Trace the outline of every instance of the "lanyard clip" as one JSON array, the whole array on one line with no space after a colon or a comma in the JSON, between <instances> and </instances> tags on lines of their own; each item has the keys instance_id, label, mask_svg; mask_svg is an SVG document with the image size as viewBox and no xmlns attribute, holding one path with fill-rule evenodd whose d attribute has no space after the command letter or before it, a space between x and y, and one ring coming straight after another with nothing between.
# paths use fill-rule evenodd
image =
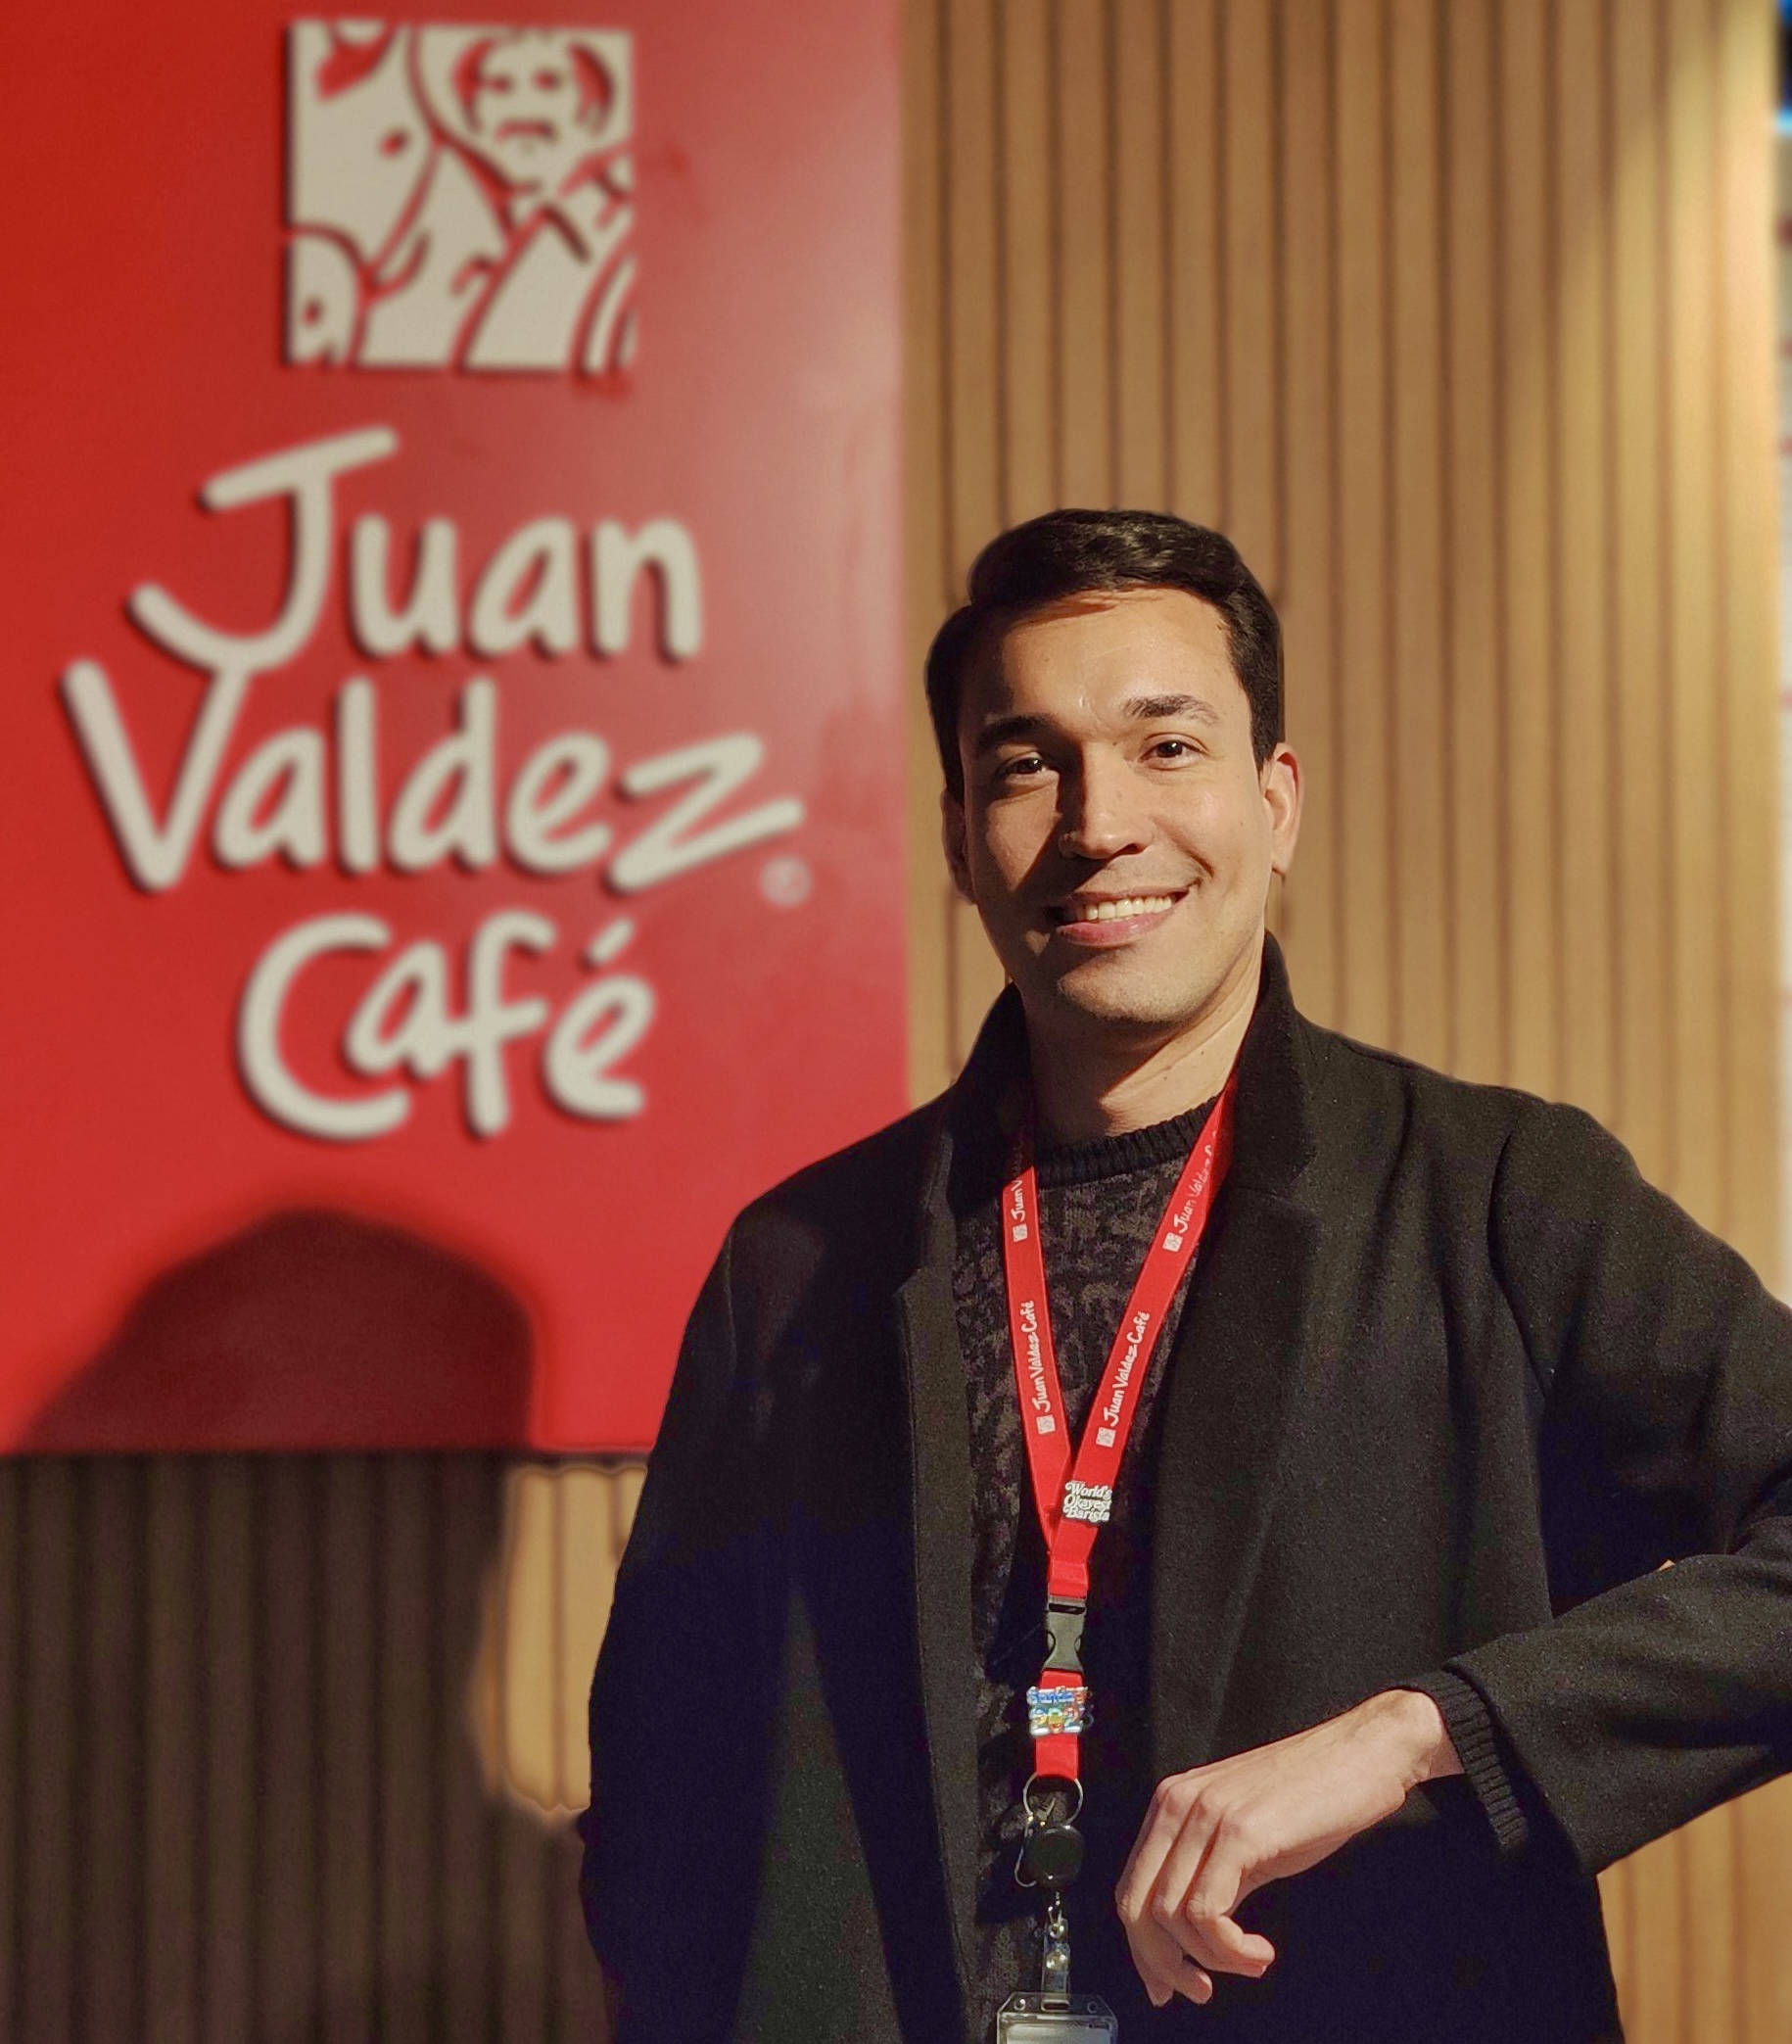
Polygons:
<instances>
[{"instance_id":1,"label":"lanyard clip","mask_svg":"<svg viewBox=\"0 0 1792 2044\"><path fill-rule=\"evenodd\" d=\"M1049 1896L1044 1921L1044 1943L1042 1973L1042 1998L1046 2009L1061 2009L1068 2007L1070 1951L1067 1927L1061 1894L1054 1890Z\"/></svg>"},{"instance_id":2,"label":"lanyard clip","mask_svg":"<svg viewBox=\"0 0 1792 2044\"><path fill-rule=\"evenodd\" d=\"M1049 1592L1045 1624L1046 1641L1045 1666L1047 1670L1082 1673L1081 1650L1087 1604L1084 1598L1056 1595Z\"/></svg>"}]
</instances>

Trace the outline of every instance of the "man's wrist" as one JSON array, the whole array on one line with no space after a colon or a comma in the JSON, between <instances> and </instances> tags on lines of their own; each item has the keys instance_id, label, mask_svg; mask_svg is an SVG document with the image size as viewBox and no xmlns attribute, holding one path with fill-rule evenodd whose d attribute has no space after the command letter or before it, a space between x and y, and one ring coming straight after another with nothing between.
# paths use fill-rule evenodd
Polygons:
<instances>
[{"instance_id":1,"label":"man's wrist","mask_svg":"<svg viewBox=\"0 0 1792 2044\"><path fill-rule=\"evenodd\" d=\"M1402 1775L1408 1787L1463 1773L1463 1767L1438 1705L1427 1692L1396 1687L1377 1694L1367 1701L1386 1721L1400 1756Z\"/></svg>"}]
</instances>

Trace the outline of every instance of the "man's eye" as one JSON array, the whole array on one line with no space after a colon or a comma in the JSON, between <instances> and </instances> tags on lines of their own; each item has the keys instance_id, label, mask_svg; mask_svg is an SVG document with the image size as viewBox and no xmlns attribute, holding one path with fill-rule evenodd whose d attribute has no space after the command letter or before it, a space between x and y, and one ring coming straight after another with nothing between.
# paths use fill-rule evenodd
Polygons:
<instances>
[{"instance_id":1,"label":"man's eye","mask_svg":"<svg viewBox=\"0 0 1792 2044\"><path fill-rule=\"evenodd\" d=\"M1151 757L1174 760L1195 756L1198 748L1189 740L1179 737L1165 737L1155 742L1151 749Z\"/></svg>"},{"instance_id":2,"label":"man's eye","mask_svg":"<svg viewBox=\"0 0 1792 2044\"><path fill-rule=\"evenodd\" d=\"M997 768L997 779L1004 782L1029 778L1048 771L1044 761L1039 755L1020 755L1002 762Z\"/></svg>"}]
</instances>

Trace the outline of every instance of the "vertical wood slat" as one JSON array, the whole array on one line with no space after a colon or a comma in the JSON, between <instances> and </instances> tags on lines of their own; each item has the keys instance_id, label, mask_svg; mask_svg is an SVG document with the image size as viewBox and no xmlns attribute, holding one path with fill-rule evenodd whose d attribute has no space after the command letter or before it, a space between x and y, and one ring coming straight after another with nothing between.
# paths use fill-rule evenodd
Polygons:
<instances>
[{"instance_id":1,"label":"vertical wood slat","mask_svg":"<svg viewBox=\"0 0 1792 2044\"><path fill-rule=\"evenodd\" d=\"M1724 928L1726 1233L1782 1289L1791 1281L1775 1232L1776 1146L1761 1134L1776 1125L1768 1107L1777 1099L1778 977L1774 942L1780 859L1761 852L1777 837L1777 758L1756 735L1778 716L1774 626L1776 480L1759 451L1777 440L1772 368L1772 169L1766 151L1737 150L1727 139L1765 122L1775 90L1775 52L1768 10L1726 3L1721 18L1718 65L1721 290L1726 329L1742 337L1741 359L1727 363L1721 387L1720 498L1723 517L1726 757L1723 862L1728 909ZM1792 1783L1782 1781L1731 1807L1742 2044L1772 2044L1792 2035L1792 1941L1785 1936L1785 1886L1792 1862Z\"/></svg>"},{"instance_id":2,"label":"vertical wood slat","mask_svg":"<svg viewBox=\"0 0 1792 2044\"><path fill-rule=\"evenodd\" d=\"M617 1474L612 1487L612 1545L619 1557L624 1547L637 1511L645 1476L644 1466L626 1467Z\"/></svg>"},{"instance_id":3,"label":"vertical wood slat","mask_svg":"<svg viewBox=\"0 0 1792 2044\"><path fill-rule=\"evenodd\" d=\"M1329 0L1287 0L1282 13L1282 337L1285 590L1280 607L1284 629L1287 732L1304 770L1303 812L1298 852L1285 895L1285 940L1305 1009L1321 1022L1336 1023L1341 1016L1341 873L1339 773L1340 680L1335 634L1338 604L1333 334L1332 139L1333 94Z\"/></svg>"},{"instance_id":4,"label":"vertical wood slat","mask_svg":"<svg viewBox=\"0 0 1792 2044\"><path fill-rule=\"evenodd\" d=\"M1613 484L1611 500L1614 601L1618 904L1615 935L1619 1015L1615 1126L1650 1179L1667 1183L1673 1166L1670 1060L1668 1042L1671 931L1668 921L1670 838L1667 831L1669 765L1666 727L1667 549L1664 450L1666 355L1662 222L1666 205L1660 9L1654 5L1616 9L1611 18L1613 130L1612 246L1615 270L1623 281L1623 311L1613 327L1613 412L1622 425L1612 436Z\"/></svg>"},{"instance_id":5,"label":"vertical wood slat","mask_svg":"<svg viewBox=\"0 0 1792 2044\"><path fill-rule=\"evenodd\" d=\"M26 1465L24 1488L23 1597L24 1665L29 1702L23 1715L23 1831L28 1860L21 1887L21 2033L44 2044L70 2044L75 2034L74 1871L73 1857L77 1690L74 1643L77 1501L74 1465L60 1458Z\"/></svg>"},{"instance_id":6,"label":"vertical wood slat","mask_svg":"<svg viewBox=\"0 0 1792 2044\"><path fill-rule=\"evenodd\" d=\"M1558 1091L1560 1019L1556 821L1551 564L1555 534L1549 312L1553 263L1550 211L1550 60L1544 0L1507 0L1495 10L1499 134L1501 409L1504 446L1502 546L1506 829L1510 909L1507 919L1510 1081L1550 1097Z\"/></svg>"},{"instance_id":7,"label":"vertical wood slat","mask_svg":"<svg viewBox=\"0 0 1792 2044\"><path fill-rule=\"evenodd\" d=\"M1165 17L1158 0L1112 0L1112 54L1108 122L1111 140L1114 286L1114 499L1124 505L1157 505L1167 498L1165 237L1163 57ZM1264 192L1273 193L1273 180L1264 179Z\"/></svg>"},{"instance_id":8,"label":"vertical wood slat","mask_svg":"<svg viewBox=\"0 0 1792 2044\"><path fill-rule=\"evenodd\" d=\"M643 1465L605 1470L563 1468L557 1493L556 1570L559 1603L556 1620L561 1802L569 1811L587 1805L589 1785L589 1696L597 1653L608 1619L615 1575L644 1476ZM581 1845L576 1833L564 1830L550 1840L546 1866L552 1957L550 2033L567 2038L602 2039L607 2033L600 1973L590 1953L577 1884Z\"/></svg>"},{"instance_id":9,"label":"vertical wood slat","mask_svg":"<svg viewBox=\"0 0 1792 2044\"><path fill-rule=\"evenodd\" d=\"M1574 880L1562 888L1560 985L1564 1007L1560 1074L1566 1093L1609 1125L1616 1108L1613 929L1615 903L1612 837L1608 457L1607 379L1611 349L1608 309L1609 238L1607 110L1609 99L1605 0L1557 0L1553 58L1555 239L1560 258L1555 283L1559 435L1555 492L1560 507L1560 545L1554 567L1558 688L1555 732L1557 834L1564 870Z\"/></svg>"},{"instance_id":10,"label":"vertical wood slat","mask_svg":"<svg viewBox=\"0 0 1792 2044\"><path fill-rule=\"evenodd\" d=\"M1736 1815L1733 1806L1723 1806L1703 1815L1680 1831L1689 1895L1696 1925L1682 1925L1681 1935L1685 1945L1683 2025L1688 2044L1705 2039L1740 2039L1742 2011L1737 1867Z\"/></svg>"},{"instance_id":11,"label":"vertical wood slat","mask_svg":"<svg viewBox=\"0 0 1792 2044\"><path fill-rule=\"evenodd\" d=\"M1229 248L1235 251L1258 235L1256 288L1228 294L1229 308L1245 344L1260 335L1261 362L1249 382L1267 395L1267 432L1228 465L1241 472L1256 502L1240 506L1241 529L1249 531L1254 518L1262 522L1265 542L1257 557L1259 577L1275 601L1285 576L1287 469L1284 437L1282 315L1279 294L1282 283L1283 194L1278 184L1283 39L1280 11L1272 8L1251 19L1248 34L1228 41L1229 71L1227 97L1238 101L1262 136L1248 174L1256 173L1246 204L1230 206ZM1264 912L1265 930L1280 943L1286 932L1289 908L1286 873L1271 876Z\"/></svg>"},{"instance_id":12,"label":"vertical wood slat","mask_svg":"<svg viewBox=\"0 0 1792 2044\"><path fill-rule=\"evenodd\" d=\"M1061 446L1060 499L1068 504L1100 505L1112 502L1112 271L1108 15L1104 0L1056 0L1056 212L1059 241L1056 278L1059 386L1056 394Z\"/></svg>"},{"instance_id":13,"label":"vertical wood slat","mask_svg":"<svg viewBox=\"0 0 1792 2044\"><path fill-rule=\"evenodd\" d=\"M1391 846L1388 606L1389 564L1387 276L1387 23L1381 0L1337 0L1334 117L1336 140L1335 229L1338 268L1336 348L1338 406L1337 515L1340 531L1349 535L1349 557L1339 587L1339 656L1347 705L1340 736L1342 1024L1353 1034L1384 1043L1392 1037L1394 976Z\"/></svg>"},{"instance_id":14,"label":"vertical wood slat","mask_svg":"<svg viewBox=\"0 0 1792 2044\"><path fill-rule=\"evenodd\" d=\"M548 1904L540 1831L515 1821L499 1828L496 1842L496 2036L500 2044L537 2044L543 2034L548 1993Z\"/></svg>"},{"instance_id":15,"label":"vertical wood slat","mask_svg":"<svg viewBox=\"0 0 1792 2044\"><path fill-rule=\"evenodd\" d=\"M1700 2044L1684 2032L1686 1974L1685 1931L1689 1920L1685 1840L1677 1831L1632 1856L1630 1907L1632 1935L1627 1975L1621 1984L1621 2003L1632 2044Z\"/></svg>"},{"instance_id":16,"label":"vertical wood slat","mask_svg":"<svg viewBox=\"0 0 1792 2044\"><path fill-rule=\"evenodd\" d=\"M145 1495L142 1466L134 1460L109 1457L89 1462L83 1471L86 1526L78 1548L86 1586L83 1670L87 1709L79 1836L84 1878L81 1896L81 1998L86 2035L94 2040L142 2036L141 1940L128 1928L137 1923L143 1836L145 1608L143 1537ZM0 1639L0 1667L8 1661Z\"/></svg>"},{"instance_id":17,"label":"vertical wood slat","mask_svg":"<svg viewBox=\"0 0 1792 2044\"><path fill-rule=\"evenodd\" d=\"M1001 371L1002 523L1011 524L1049 509L1060 500L1055 325L1057 221L1053 141L1055 118L1051 0L1002 0L996 119L1000 132Z\"/></svg>"},{"instance_id":18,"label":"vertical wood slat","mask_svg":"<svg viewBox=\"0 0 1792 2044\"><path fill-rule=\"evenodd\" d=\"M142 1914L144 1926L145 2036L157 2044L191 2044L198 2035L200 1878L196 1812L204 1806L200 1744L202 1642L197 1606L199 1526L191 1468L181 1461L158 1458L149 1465L146 1501L146 1820L142 1836Z\"/></svg>"},{"instance_id":19,"label":"vertical wood slat","mask_svg":"<svg viewBox=\"0 0 1792 2044\"><path fill-rule=\"evenodd\" d=\"M995 70L993 0L946 0L941 72L944 94L943 286L945 302L944 426L945 505L950 588L960 587L972 555L1000 524L999 458L997 166L995 124L991 119Z\"/></svg>"},{"instance_id":20,"label":"vertical wood slat","mask_svg":"<svg viewBox=\"0 0 1792 2044\"><path fill-rule=\"evenodd\" d=\"M206 2044L228 2044L251 2035L256 1943L254 1917L256 1806L255 1727L257 1637L253 1532L255 1515L254 1469L245 1456L220 1456L196 1469L198 1552L194 1574L200 1649L203 1787L202 1922L198 1942L200 2033Z\"/></svg>"},{"instance_id":21,"label":"vertical wood slat","mask_svg":"<svg viewBox=\"0 0 1792 2044\"><path fill-rule=\"evenodd\" d=\"M559 1801L562 1751L559 1737L555 1624L556 1477L545 1467L525 1465L512 1472L507 1482L500 1660L501 1735L504 1770L514 1788L539 1808L551 1811Z\"/></svg>"},{"instance_id":22,"label":"vertical wood slat","mask_svg":"<svg viewBox=\"0 0 1792 2044\"><path fill-rule=\"evenodd\" d=\"M379 1936L373 1815L376 1801L374 1526L372 1466L366 1456L330 1456L323 1466L321 1551L320 1718L321 1722L320 1954L323 2028L327 2044L371 2044L373 2013L366 1992Z\"/></svg>"},{"instance_id":23,"label":"vertical wood slat","mask_svg":"<svg viewBox=\"0 0 1792 2044\"><path fill-rule=\"evenodd\" d=\"M1777 2044L1792 2033L1792 1953L1785 1934L1784 1885L1787 1866L1792 1866L1792 1778L1785 1778L1754 1793L1735 1806L1741 1877L1741 1927L1744 1939L1743 1981L1746 2014L1742 2031L1744 2044Z\"/></svg>"},{"instance_id":24,"label":"vertical wood slat","mask_svg":"<svg viewBox=\"0 0 1792 2044\"><path fill-rule=\"evenodd\" d=\"M1450 1069L1471 1079L1497 1082L1508 1070L1505 1017L1505 751L1501 705L1500 496L1502 424L1498 339L1498 189L1496 175L1496 0L1463 0L1441 12L1445 136L1440 167L1445 193L1444 316L1446 359L1447 705L1450 893L1446 911L1450 978Z\"/></svg>"},{"instance_id":25,"label":"vertical wood slat","mask_svg":"<svg viewBox=\"0 0 1792 2044\"><path fill-rule=\"evenodd\" d=\"M488 1575L495 1562L497 1476L491 1457L466 1454L443 1457L436 1466L437 1506L432 1539L433 1563L443 1589L432 1680L443 1706L433 1723L438 1788L440 1869L436 1965L443 2044L485 2044L491 2038L495 1974L493 1926L497 1903L494 1844L499 1821L488 1798L488 1787L465 1763L470 1712L469 1684L470 1656L480 1631Z\"/></svg>"},{"instance_id":26,"label":"vertical wood slat","mask_svg":"<svg viewBox=\"0 0 1792 2044\"><path fill-rule=\"evenodd\" d=\"M519 1803L553 1821L585 1808L589 1794L588 1710L592 1675L610 1610L614 1583L646 1470L640 1462L606 1466L575 1462L517 1465L504 1478L504 1525L495 1594L483 1630L475 1687L492 1697L480 1714L488 1776Z\"/></svg>"},{"instance_id":27,"label":"vertical wood slat","mask_svg":"<svg viewBox=\"0 0 1792 2044\"><path fill-rule=\"evenodd\" d=\"M262 1469L256 1560L262 1645L259 1656L258 1719L262 1744L260 1802L262 1817L258 1855L258 2012L267 2035L313 2035L317 2019L318 1887L317 1789L320 1746L317 1707L320 1593L317 1538L320 1464L311 1457L280 1457Z\"/></svg>"},{"instance_id":28,"label":"vertical wood slat","mask_svg":"<svg viewBox=\"0 0 1792 2044\"><path fill-rule=\"evenodd\" d=\"M1218 524L1223 516L1223 417L1222 340L1225 281L1221 260L1221 153L1224 135L1224 100L1220 85L1219 0L1171 0L1168 10L1166 83L1168 101L1167 184L1169 364L1170 508L1197 522Z\"/></svg>"},{"instance_id":29,"label":"vertical wood slat","mask_svg":"<svg viewBox=\"0 0 1792 2044\"><path fill-rule=\"evenodd\" d=\"M377 2029L382 2044L424 2044L432 2035L432 1968L435 1951L436 1783L433 1764L439 1714L454 1715L453 1701L439 1694L435 1679L435 1488L429 1463L418 1457L383 1458L378 1468L377 1523L379 1543L377 1783L379 1996Z\"/></svg>"},{"instance_id":30,"label":"vertical wood slat","mask_svg":"<svg viewBox=\"0 0 1792 2044\"><path fill-rule=\"evenodd\" d=\"M1275 593L1282 583L1278 455L1282 411L1278 383L1277 302L1276 76L1273 9L1231 2L1223 12L1221 87L1226 110L1223 136L1225 526L1267 590Z\"/></svg>"},{"instance_id":31,"label":"vertical wood slat","mask_svg":"<svg viewBox=\"0 0 1792 2044\"><path fill-rule=\"evenodd\" d=\"M1390 350L1392 551L1390 565L1392 855L1401 879L1394 898L1395 1044L1403 1052L1435 1067L1445 1063L1450 1047L1446 950L1450 858L1444 799L1448 779L1446 713L1443 562L1443 392L1438 156L1440 63L1438 17L1431 0L1393 0L1390 12Z\"/></svg>"},{"instance_id":32,"label":"vertical wood slat","mask_svg":"<svg viewBox=\"0 0 1792 2044\"><path fill-rule=\"evenodd\" d=\"M588 1704L592 1671L608 1619L615 1575L627 1530L619 1533L614 1495L619 1479L604 1470L575 1468L564 1471L556 1488L556 1609L555 1613L558 1803L571 1811L585 1806L589 1792L589 1764Z\"/></svg>"},{"instance_id":33,"label":"vertical wood slat","mask_svg":"<svg viewBox=\"0 0 1792 2044\"><path fill-rule=\"evenodd\" d=\"M1774 647L1777 504L1775 479L1760 451L1777 440L1773 357L1772 249L1773 178L1768 152L1724 146L1726 138L1766 124L1776 94L1776 51L1768 10L1727 2L1721 13L1718 51L1720 296L1729 344L1720 372L1719 498L1723 564L1723 839L1722 1072L1726 1176L1722 1230L1763 1271L1774 1272L1781 1251L1773 1224L1778 1161L1773 1144L1762 1142L1763 1104L1776 1097L1778 1044L1776 945L1779 859L1762 852L1778 841L1778 778L1775 751L1757 737L1777 715L1778 680ZM1792 1283L1792 1271L1779 1271L1779 1284Z\"/></svg>"},{"instance_id":34,"label":"vertical wood slat","mask_svg":"<svg viewBox=\"0 0 1792 2044\"><path fill-rule=\"evenodd\" d=\"M1712 685L1719 671L1716 434L1719 362L1715 293L1719 283L1714 227L1717 143L1711 0L1666 0L1669 84L1665 106L1670 396L1667 432L1670 583L1670 898L1673 923L1673 973L1670 990L1674 1181L1678 1197L1696 1218L1713 1227L1721 1225L1722 1126L1718 1063L1721 1034L1719 935L1721 698Z\"/></svg>"}]
</instances>

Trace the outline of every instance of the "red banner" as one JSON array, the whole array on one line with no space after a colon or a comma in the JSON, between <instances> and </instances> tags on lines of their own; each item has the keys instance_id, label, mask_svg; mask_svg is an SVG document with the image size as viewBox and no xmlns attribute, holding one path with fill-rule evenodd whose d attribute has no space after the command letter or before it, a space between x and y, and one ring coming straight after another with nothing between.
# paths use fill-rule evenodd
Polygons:
<instances>
[{"instance_id":1,"label":"red banner","mask_svg":"<svg viewBox=\"0 0 1792 2044\"><path fill-rule=\"evenodd\" d=\"M256 0L129 8L119 0L63 0L11 24L0 508L4 608L5 1298L0 1447L46 1450L451 1446L637 1449L653 1438L683 1321L731 1214L757 1190L903 1108L897 34L894 0L634 0L573 24L456 9L346 21L289 17Z\"/></svg>"}]
</instances>

